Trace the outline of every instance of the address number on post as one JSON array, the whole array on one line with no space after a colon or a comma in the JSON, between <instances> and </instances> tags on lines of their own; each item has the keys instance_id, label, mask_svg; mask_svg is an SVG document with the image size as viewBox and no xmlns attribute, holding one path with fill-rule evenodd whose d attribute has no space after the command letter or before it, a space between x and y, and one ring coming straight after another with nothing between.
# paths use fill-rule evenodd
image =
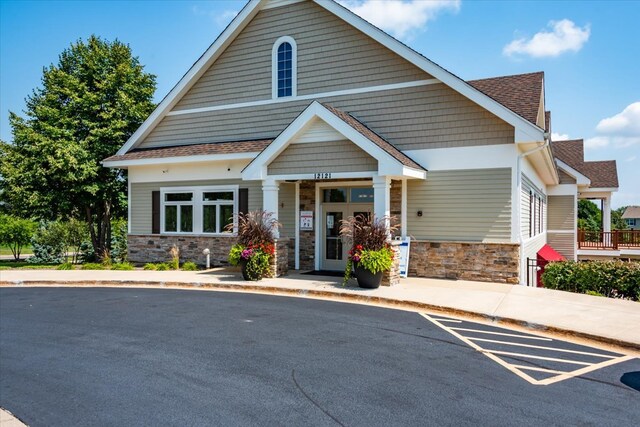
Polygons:
<instances>
[{"instance_id":1,"label":"address number on post","mask_svg":"<svg viewBox=\"0 0 640 427\"><path fill-rule=\"evenodd\" d=\"M331 173L315 173L314 175L314 179L331 179Z\"/></svg>"}]
</instances>

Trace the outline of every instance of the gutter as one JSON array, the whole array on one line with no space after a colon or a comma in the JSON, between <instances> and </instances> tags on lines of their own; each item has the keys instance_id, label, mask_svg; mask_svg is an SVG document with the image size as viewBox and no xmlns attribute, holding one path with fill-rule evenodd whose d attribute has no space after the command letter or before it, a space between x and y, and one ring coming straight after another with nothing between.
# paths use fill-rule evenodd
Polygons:
<instances>
[{"instance_id":1,"label":"gutter","mask_svg":"<svg viewBox=\"0 0 640 427\"><path fill-rule=\"evenodd\" d=\"M549 147L550 143L550 136L549 132L544 132L544 142L536 147L530 150L520 154L518 156L516 164L516 175L518 204L516 202L516 215L517 237L517 242L520 246L520 266L522 270L523 254L523 239L521 225L521 202L522 180L522 161L525 157Z\"/></svg>"}]
</instances>

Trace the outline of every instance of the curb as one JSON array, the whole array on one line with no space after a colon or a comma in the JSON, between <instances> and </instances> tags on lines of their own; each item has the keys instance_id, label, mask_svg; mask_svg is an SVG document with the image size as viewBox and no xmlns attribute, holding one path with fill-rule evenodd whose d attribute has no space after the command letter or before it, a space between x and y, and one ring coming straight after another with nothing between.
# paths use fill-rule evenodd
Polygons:
<instances>
[{"instance_id":1,"label":"curb","mask_svg":"<svg viewBox=\"0 0 640 427\"><path fill-rule=\"evenodd\" d=\"M578 331L575 331L518 319L503 317L482 313L414 301L375 296L359 295L338 292L287 288L275 286L262 286L239 283L176 282L166 281L97 280L93 281L57 280L53 281L35 280L21 280L17 281L0 281L0 287L115 287L164 288L242 292L319 299L379 306L389 308L411 311L429 311L477 319L532 329L539 331L583 339L636 351L640 351L640 344Z\"/></svg>"}]
</instances>

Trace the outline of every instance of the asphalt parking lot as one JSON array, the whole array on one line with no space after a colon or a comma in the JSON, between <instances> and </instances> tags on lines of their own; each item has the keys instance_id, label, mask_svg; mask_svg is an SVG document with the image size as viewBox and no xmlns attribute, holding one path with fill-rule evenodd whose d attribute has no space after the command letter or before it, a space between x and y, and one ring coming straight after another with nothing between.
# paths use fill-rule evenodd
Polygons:
<instances>
[{"instance_id":1,"label":"asphalt parking lot","mask_svg":"<svg viewBox=\"0 0 640 427\"><path fill-rule=\"evenodd\" d=\"M637 425L640 415L640 361L621 353L495 326L435 315L324 301L249 294L181 290L105 288L0 288L0 404L30 426L49 425L430 425Z\"/></svg>"}]
</instances>

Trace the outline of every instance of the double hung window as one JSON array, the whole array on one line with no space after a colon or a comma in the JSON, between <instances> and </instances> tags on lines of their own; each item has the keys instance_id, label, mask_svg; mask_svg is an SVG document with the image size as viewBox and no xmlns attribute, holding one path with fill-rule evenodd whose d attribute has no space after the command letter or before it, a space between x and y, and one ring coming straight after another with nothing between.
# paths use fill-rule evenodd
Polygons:
<instances>
[{"instance_id":1,"label":"double hung window","mask_svg":"<svg viewBox=\"0 0 640 427\"><path fill-rule=\"evenodd\" d=\"M232 223L235 232L238 209L238 190L237 186L214 187L166 188L161 189L161 221L162 227L161 232L167 234L173 233L188 234L220 234L233 232L227 226Z\"/></svg>"}]
</instances>

